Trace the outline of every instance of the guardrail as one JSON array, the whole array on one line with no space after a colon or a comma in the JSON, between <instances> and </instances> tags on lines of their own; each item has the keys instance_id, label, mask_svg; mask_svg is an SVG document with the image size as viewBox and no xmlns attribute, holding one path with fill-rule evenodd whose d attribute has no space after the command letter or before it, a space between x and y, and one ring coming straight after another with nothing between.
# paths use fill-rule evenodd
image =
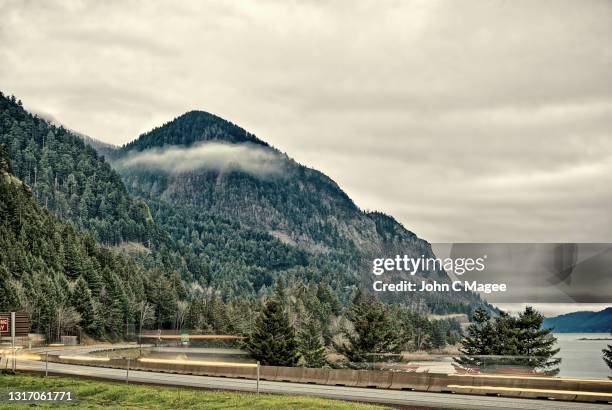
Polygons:
<instances>
[{"instance_id":1,"label":"guardrail","mask_svg":"<svg viewBox=\"0 0 612 410\"><path fill-rule=\"evenodd\" d=\"M612 381L543 377L486 375L480 374L448 374L405 372L382 370L360 370L294 367L260 366L256 364L169 360L161 359L143 359L128 361L131 359L106 359L102 361L94 361L95 357L54 355L48 354L48 362L113 368L221 377L328 385L346 386L400 390L409 390L445 393L457 393L511 397L541 398L571 401L612 403Z\"/></svg>"}]
</instances>

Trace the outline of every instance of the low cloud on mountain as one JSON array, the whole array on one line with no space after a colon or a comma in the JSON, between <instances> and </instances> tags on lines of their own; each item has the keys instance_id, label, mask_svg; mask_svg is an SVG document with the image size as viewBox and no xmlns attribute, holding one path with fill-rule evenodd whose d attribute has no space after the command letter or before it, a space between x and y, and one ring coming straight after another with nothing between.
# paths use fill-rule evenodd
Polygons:
<instances>
[{"instance_id":1,"label":"low cloud on mountain","mask_svg":"<svg viewBox=\"0 0 612 410\"><path fill-rule=\"evenodd\" d=\"M230 144L214 142L210 142L190 147L183 147L173 146L161 149L152 149L140 152L134 152L117 162L116 166L122 168L134 168L160 170L172 174L184 173L202 169L206 169L218 171L227 171L238 170L261 177L268 177L281 175L284 165L284 159L272 150L255 146L251 144Z\"/></svg>"}]
</instances>

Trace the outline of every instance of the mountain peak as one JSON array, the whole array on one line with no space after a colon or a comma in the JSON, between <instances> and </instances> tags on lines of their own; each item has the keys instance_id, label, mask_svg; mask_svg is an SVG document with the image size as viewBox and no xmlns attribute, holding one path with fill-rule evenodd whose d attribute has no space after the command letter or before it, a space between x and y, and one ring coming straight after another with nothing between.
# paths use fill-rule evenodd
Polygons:
<instances>
[{"instance_id":1,"label":"mountain peak","mask_svg":"<svg viewBox=\"0 0 612 410\"><path fill-rule=\"evenodd\" d=\"M129 151L133 150L140 151L151 148L172 145L190 146L201 142L212 141L235 143L251 143L259 145L268 146L265 142L261 141L254 135L240 127L222 118L208 112L197 110L192 110L181 115L159 127L141 135L135 140L123 146L123 150Z\"/></svg>"}]
</instances>

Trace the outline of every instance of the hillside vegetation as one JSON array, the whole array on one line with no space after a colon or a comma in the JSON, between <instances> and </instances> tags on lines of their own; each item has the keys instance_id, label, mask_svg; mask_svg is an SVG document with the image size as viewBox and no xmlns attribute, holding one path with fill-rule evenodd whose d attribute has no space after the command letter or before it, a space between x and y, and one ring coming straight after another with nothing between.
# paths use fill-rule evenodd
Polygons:
<instances>
[{"instance_id":1,"label":"hillside vegetation","mask_svg":"<svg viewBox=\"0 0 612 410\"><path fill-rule=\"evenodd\" d=\"M56 127L45 120L29 113L22 107L21 102L0 92L0 144L4 144L8 149L12 164L14 174L31 188L32 194L40 204L71 224L90 233L96 239L107 244L115 244L125 241L135 241L148 243L154 239L156 234L150 213L144 201L136 199L128 193L119 176L103 158L99 156L93 148L83 142L81 138L61 127Z\"/></svg>"}]
</instances>

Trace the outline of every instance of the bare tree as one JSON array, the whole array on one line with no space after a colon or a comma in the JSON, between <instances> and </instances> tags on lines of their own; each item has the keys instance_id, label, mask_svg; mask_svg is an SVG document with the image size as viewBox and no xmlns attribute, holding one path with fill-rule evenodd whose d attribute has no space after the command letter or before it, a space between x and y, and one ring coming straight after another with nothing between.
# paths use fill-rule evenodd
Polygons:
<instances>
[{"instance_id":1,"label":"bare tree","mask_svg":"<svg viewBox=\"0 0 612 410\"><path fill-rule=\"evenodd\" d=\"M61 339L61 334L66 331L74 329L77 327L81 319L81 316L73 307L64 305L62 304L57 307L56 312L56 318L57 340Z\"/></svg>"},{"instance_id":2,"label":"bare tree","mask_svg":"<svg viewBox=\"0 0 612 410\"><path fill-rule=\"evenodd\" d=\"M183 327L187 314L189 306L189 304L185 301L178 301L177 303L176 316L176 320L175 325L177 330L181 330Z\"/></svg>"},{"instance_id":3,"label":"bare tree","mask_svg":"<svg viewBox=\"0 0 612 410\"><path fill-rule=\"evenodd\" d=\"M139 314L139 341L142 333L142 328L152 321L154 318L153 312L154 313L153 305L143 300L136 305L136 309Z\"/></svg>"}]
</instances>

